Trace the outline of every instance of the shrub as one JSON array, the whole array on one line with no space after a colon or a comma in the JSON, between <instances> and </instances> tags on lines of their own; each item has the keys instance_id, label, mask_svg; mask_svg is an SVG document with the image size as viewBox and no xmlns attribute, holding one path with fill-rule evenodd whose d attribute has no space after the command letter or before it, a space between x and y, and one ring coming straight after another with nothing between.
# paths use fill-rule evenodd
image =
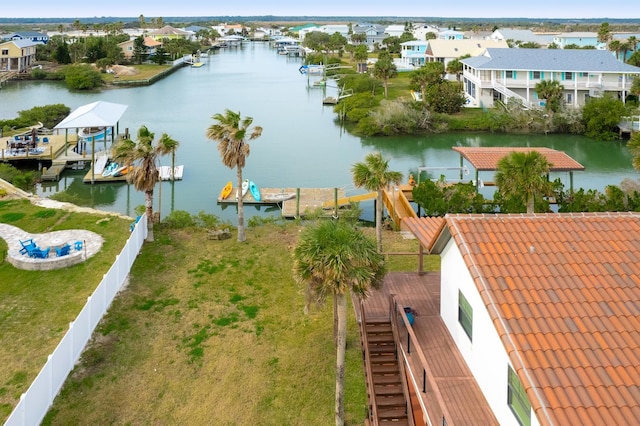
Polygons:
<instances>
[{"instance_id":1,"label":"shrub","mask_svg":"<svg viewBox=\"0 0 640 426\"><path fill-rule=\"evenodd\" d=\"M81 90L87 90L94 89L101 86L103 84L101 76L99 72L88 65L69 65L64 68L65 82L70 89Z\"/></svg>"},{"instance_id":2,"label":"shrub","mask_svg":"<svg viewBox=\"0 0 640 426\"><path fill-rule=\"evenodd\" d=\"M181 210L175 210L163 219L163 223L170 228L175 229L179 229L191 227L195 226L196 222L189 212Z\"/></svg>"}]
</instances>

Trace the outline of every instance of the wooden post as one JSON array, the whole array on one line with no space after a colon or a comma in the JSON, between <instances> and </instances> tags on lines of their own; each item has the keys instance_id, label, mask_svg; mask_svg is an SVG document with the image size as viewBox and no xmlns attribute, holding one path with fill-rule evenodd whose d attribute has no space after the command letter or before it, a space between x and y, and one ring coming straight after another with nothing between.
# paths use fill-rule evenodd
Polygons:
<instances>
[{"instance_id":1,"label":"wooden post","mask_svg":"<svg viewBox=\"0 0 640 426\"><path fill-rule=\"evenodd\" d=\"M334 188L334 215L337 219L338 215L338 188Z\"/></svg>"},{"instance_id":2,"label":"wooden post","mask_svg":"<svg viewBox=\"0 0 640 426\"><path fill-rule=\"evenodd\" d=\"M296 188L296 215L295 217L299 219L300 217L300 188Z\"/></svg>"}]
</instances>

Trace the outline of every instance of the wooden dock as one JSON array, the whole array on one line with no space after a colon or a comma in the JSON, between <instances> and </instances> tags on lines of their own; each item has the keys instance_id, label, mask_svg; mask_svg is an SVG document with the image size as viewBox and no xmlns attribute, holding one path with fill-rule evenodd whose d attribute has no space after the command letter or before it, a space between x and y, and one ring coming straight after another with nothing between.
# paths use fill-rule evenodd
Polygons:
<instances>
[{"instance_id":1,"label":"wooden dock","mask_svg":"<svg viewBox=\"0 0 640 426\"><path fill-rule=\"evenodd\" d=\"M281 215L286 218L294 218L303 217L308 213L321 209L328 214L334 214L334 209L335 203L331 202L331 208L323 208L324 204L333 200L345 197L344 190L339 188L260 188L261 200L257 202L248 191L243 200L243 204L254 205L281 205ZM231 190L232 195L225 199L218 198L218 203L223 204L238 204L235 197L236 189Z\"/></svg>"}]
</instances>

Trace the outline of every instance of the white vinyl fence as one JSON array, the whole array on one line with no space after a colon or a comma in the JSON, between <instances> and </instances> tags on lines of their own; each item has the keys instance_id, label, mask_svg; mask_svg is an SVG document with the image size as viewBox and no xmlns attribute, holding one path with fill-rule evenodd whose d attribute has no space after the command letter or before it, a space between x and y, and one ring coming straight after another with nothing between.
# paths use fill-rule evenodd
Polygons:
<instances>
[{"instance_id":1,"label":"white vinyl fence","mask_svg":"<svg viewBox=\"0 0 640 426\"><path fill-rule=\"evenodd\" d=\"M72 369L79 358L85 346L91 337L95 328L107 310L116 295L123 285L147 235L147 226L146 215L143 215L137 223L125 246L92 295L88 297L87 302L75 320L71 323L68 330L52 354L49 355L46 363L34 381L26 392L22 394L19 402L7 420L4 426L31 426L40 424Z\"/></svg>"}]
</instances>

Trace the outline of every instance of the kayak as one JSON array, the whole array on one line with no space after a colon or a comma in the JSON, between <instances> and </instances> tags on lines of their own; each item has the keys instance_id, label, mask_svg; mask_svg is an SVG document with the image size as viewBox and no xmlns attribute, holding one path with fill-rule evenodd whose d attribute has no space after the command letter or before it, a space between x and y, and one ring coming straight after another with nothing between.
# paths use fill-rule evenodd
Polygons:
<instances>
[{"instance_id":1,"label":"kayak","mask_svg":"<svg viewBox=\"0 0 640 426\"><path fill-rule=\"evenodd\" d=\"M256 201L261 201L261 195L258 186L252 181L250 181L249 184L249 192L250 190L252 196L255 200Z\"/></svg>"},{"instance_id":2,"label":"kayak","mask_svg":"<svg viewBox=\"0 0 640 426\"><path fill-rule=\"evenodd\" d=\"M232 190L232 182L230 181L229 180L223 188L220 194L220 199L226 199L230 194Z\"/></svg>"},{"instance_id":3,"label":"kayak","mask_svg":"<svg viewBox=\"0 0 640 426\"><path fill-rule=\"evenodd\" d=\"M242 184L242 193L241 191L242 198L244 198L249 189L249 180L247 179L245 179ZM238 192L236 195L236 199L238 199Z\"/></svg>"}]
</instances>

